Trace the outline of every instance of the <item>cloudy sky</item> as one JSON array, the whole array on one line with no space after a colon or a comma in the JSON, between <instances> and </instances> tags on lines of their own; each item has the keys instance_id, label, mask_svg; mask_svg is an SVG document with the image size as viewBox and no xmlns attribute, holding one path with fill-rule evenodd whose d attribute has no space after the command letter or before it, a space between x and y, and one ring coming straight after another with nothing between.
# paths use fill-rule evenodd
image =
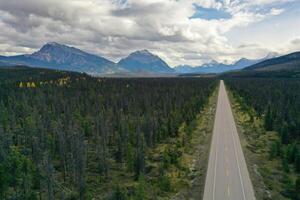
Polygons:
<instances>
[{"instance_id":1,"label":"cloudy sky","mask_svg":"<svg viewBox=\"0 0 300 200\"><path fill-rule=\"evenodd\" d=\"M180 64L199 65L210 60L214 59L220 62L232 62L241 57L254 58L260 58L271 52L285 53L300 50L300 0L295 0L0 0L0 55L13 55L34 52L47 42L53 41L73 46L94 54L116 61L136 50L147 49L160 56L172 67Z\"/></svg>"}]
</instances>

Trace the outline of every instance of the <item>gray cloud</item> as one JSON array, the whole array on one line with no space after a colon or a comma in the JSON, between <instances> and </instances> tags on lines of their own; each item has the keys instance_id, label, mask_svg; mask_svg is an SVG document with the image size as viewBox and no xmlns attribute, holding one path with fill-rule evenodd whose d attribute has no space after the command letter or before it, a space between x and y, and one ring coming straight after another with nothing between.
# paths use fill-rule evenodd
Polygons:
<instances>
[{"instance_id":1,"label":"gray cloud","mask_svg":"<svg viewBox=\"0 0 300 200\"><path fill-rule=\"evenodd\" d=\"M63 0L8 0L0 0L0 54L9 55L34 52L46 42L54 41L77 47L92 53L104 56L115 61L127 55L132 51L140 49L149 49L163 58L171 65L184 64L197 65L210 59L223 60L228 60L232 61L244 55L247 49L262 51L269 51L258 46L242 44L236 48L232 46L225 35L230 30L258 22L273 13L260 14L249 7L258 5L255 1L264 4L270 4L276 2L280 2L284 0L268 0L246 1L242 2L238 0L228 1L202 0L128 0ZM231 13L232 18L224 20L189 19L195 13L195 4L202 6L223 9Z\"/></svg>"},{"instance_id":2,"label":"gray cloud","mask_svg":"<svg viewBox=\"0 0 300 200\"><path fill-rule=\"evenodd\" d=\"M293 39L291 42L291 44L296 45L300 45L300 38L295 38L297 39Z\"/></svg>"},{"instance_id":3,"label":"gray cloud","mask_svg":"<svg viewBox=\"0 0 300 200\"><path fill-rule=\"evenodd\" d=\"M260 47L260 45L258 44L251 43L253 44L242 44L237 47L240 48L255 48Z\"/></svg>"}]
</instances>

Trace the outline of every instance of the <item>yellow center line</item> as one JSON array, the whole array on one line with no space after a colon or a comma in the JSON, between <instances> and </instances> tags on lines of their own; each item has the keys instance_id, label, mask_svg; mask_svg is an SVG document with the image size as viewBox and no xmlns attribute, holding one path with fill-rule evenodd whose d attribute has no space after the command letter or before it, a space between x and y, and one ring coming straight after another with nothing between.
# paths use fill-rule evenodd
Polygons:
<instances>
[{"instance_id":1,"label":"yellow center line","mask_svg":"<svg viewBox=\"0 0 300 200\"><path fill-rule=\"evenodd\" d=\"M228 162L229 162L227 155L226 155L228 151L228 148L226 143L225 146L225 153L226 151L225 156L226 154L225 158L226 165L228 166ZM230 200L230 188L228 183L227 185L227 195ZM227 167L226 168L226 172L225 170L226 176L227 178L229 175L229 171Z\"/></svg>"},{"instance_id":2,"label":"yellow center line","mask_svg":"<svg viewBox=\"0 0 300 200\"><path fill-rule=\"evenodd\" d=\"M227 188L227 194L229 198L230 196L230 191L229 184Z\"/></svg>"}]
</instances>

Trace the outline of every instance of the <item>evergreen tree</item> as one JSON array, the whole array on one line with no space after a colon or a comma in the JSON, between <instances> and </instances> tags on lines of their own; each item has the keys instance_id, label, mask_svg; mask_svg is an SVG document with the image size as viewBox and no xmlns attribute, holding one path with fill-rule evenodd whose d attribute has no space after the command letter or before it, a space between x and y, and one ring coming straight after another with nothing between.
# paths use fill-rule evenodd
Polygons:
<instances>
[{"instance_id":1,"label":"evergreen tree","mask_svg":"<svg viewBox=\"0 0 300 200\"><path fill-rule=\"evenodd\" d=\"M264 125L266 130L268 131L272 131L273 129L273 120L272 116L271 107L272 106L268 105L266 115L265 113L264 121Z\"/></svg>"},{"instance_id":2,"label":"evergreen tree","mask_svg":"<svg viewBox=\"0 0 300 200\"><path fill-rule=\"evenodd\" d=\"M297 155L296 153L295 164L295 169L299 174L300 172L300 154L299 149Z\"/></svg>"},{"instance_id":3,"label":"evergreen tree","mask_svg":"<svg viewBox=\"0 0 300 200\"><path fill-rule=\"evenodd\" d=\"M300 200L300 177L298 176L295 182L295 198L296 200Z\"/></svg>"},{"instance_id":4,"label":"evergreen tree","mask_svg":"<svg viewBox=\"0 0 300 200\"><path fill-rule=\"evenodd\" d=\"M273 159L279 156L280 154L280 145L278 141L275 141L271 143L269 156L271 160L272 159Z\"/></svg>"},{"instance_id":5,"label":"evergreen tree","mask_svg":"<svg viewBox=\"0 0 300 200\"><path fill-rule=\"evenodd\" d=\"M138 126L136 135L137 139L137 145L135 157L135 161L134 166L135 170L135 174L136 180L142 174L144 173L145 165L145 143L143 134L141 132L139 127Z\"/></svg>"},{"instance_id":6,"label":"evergreen tree","mask_svg":"<svg viewBox=\"0 0 300 200\"><path fill-rule=\"evenodd\" d=\"M114 190L112 197L111 196L110 200L127 200L128 198L125 190L123 189L118 185Z\"/></svg>"},{"instance_id":7,"label":"evergreen tree","mask_svg":"<svg viewBox=\"0 0 300 200\"><path fill-rule=\"evenodd\" d=\"M282 165L284 172L289 173L290 171L287 159L285 158L283 158L282 161Z\"/></svg>"},{"instance_id":8,"label":"evergreen tree","mask_svg":"<svg viewBox=\"0 0 300 200\"><path fill-rule=\"evenodd\" d=\"M138 185L135 193L134 200L142 200L146 199L146 192L147 186L144 175L142 174L141 174L138 179Z\"/></svg>"},{"instance_id":9,"label":"evergreen tree","mask_svg":"<svg viewBox=\"0 0 300 200\"><path fill-rule=\"evenodd\" d=\"M289 142L288 130L288 126L286 122L284 122L281 128L280 135L281 133L281 140L282 144L288 144Z\"/></svg>"},{"instance_id":10,"label":"evergreen tree","mask_svg":"<svg viewBox=\"0 0 300 200\"><path fill-rule=\"evenodd\" d=\"M9 187L9 177L7 175L6 170L3 164L0 164L0 199L6 199L6 192L8 191Z\"/></svg>"}]
</instances>

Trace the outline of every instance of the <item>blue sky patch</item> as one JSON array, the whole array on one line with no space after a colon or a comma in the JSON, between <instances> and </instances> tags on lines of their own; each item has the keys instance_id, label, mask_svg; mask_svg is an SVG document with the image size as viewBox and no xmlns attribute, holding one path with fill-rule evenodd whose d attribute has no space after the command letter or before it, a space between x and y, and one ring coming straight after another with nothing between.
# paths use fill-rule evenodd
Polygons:
<instances>
[{"instance_id":1,"label":"blue sky patch","mask_svg":"<svg viewBox=\"0 0 300 200\"><path fill-rule=\"evenodd\" d=\"M199 18L208 20L221 19L228 19L232 17L230 13L223 11L225 10L220 10L212 8L206 8L196 5L194 5L196 9L196 12L189 18Z\"/></svg>"}]
</instances>

